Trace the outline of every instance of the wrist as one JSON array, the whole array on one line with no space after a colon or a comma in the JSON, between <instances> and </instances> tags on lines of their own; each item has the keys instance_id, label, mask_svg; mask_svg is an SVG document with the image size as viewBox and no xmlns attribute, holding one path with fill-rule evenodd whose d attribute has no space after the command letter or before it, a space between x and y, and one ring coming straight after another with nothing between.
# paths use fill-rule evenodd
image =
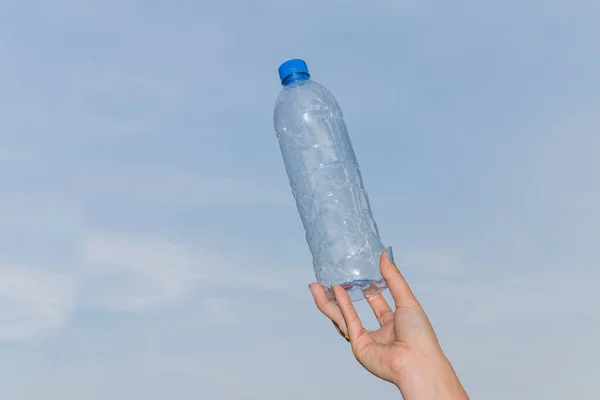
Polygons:
<instances>
[{"instance_id":1,"label":"wrist","mask_svg":"<svg viewBox=\"0 0 600 400\"><path fill-rule=\"evenodd\" d=\"M414 362L406 362L396 375L394 383L397 386L405 400L470 400L461 384L449 360L442 354L438 354L433 357L425 357Z\"/></svg>"}]
</instances>

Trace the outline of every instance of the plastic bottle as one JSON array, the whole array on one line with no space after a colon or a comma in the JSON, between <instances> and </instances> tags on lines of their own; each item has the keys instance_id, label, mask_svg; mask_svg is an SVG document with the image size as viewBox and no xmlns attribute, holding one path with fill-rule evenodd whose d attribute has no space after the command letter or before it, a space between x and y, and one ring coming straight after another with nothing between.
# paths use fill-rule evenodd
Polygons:
<instances>
[{"instance_id":1,"label":"plastic bottle","mask_svg":"<svg viewBox=\"0 0 600 400\"><path fill-rule=\"evenodd\" d=\"M387 287L379 272L379 260L384 247L380 239L377 225L373 217L359 167L340 107L332 94L323 86L311 79L306 63L299 59L292 59L282 64L279 69L279 76L283 87L276 102L274 110L274 125L290 184L305 231L306 239L313 257L313 265L317 280L326 290L329 297L334 299L332 285L337 284L344 287L353 302L383 291Z\"/></svg>"}]
</instances>

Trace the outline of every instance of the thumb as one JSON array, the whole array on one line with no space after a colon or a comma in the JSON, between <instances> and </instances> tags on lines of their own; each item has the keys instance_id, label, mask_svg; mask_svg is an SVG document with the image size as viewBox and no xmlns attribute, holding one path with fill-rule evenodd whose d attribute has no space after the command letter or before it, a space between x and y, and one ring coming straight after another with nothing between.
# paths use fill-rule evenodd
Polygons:
<instances>
[{"instance_id":1,"label":"thumb","mask_svg":"<svg viewBox=\"0 0 600 400\"><path fill-rule=\"evenodd\" d=\"M403 307L416 308L414 307L420 308L420 306L410 287L393 261L393 253L391 245L389 248L383 251L380 260L380 269L382 276L386 282L397 308Z\"/></svg>"}]
</instances>

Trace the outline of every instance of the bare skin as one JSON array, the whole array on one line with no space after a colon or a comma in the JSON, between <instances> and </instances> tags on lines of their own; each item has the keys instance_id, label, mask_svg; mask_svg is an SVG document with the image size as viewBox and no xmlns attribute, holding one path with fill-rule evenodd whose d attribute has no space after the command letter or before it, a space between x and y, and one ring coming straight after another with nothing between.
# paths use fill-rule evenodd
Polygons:
<instances>
[{"instance_id":1,"label":"bare skin","mask_svg":"<svg viewBox=\"0 0 600 400\"><path fill-rule=\"evenodd\" d=\"M355 357L362 366L374 375L397 386L405 400L468 400L469 398L457 377L452 366L442 351L430 321L397 267L388 257L388 253L384 250L380 259L380 270L394 300L395 306L393 310L381 294L366 298L380 323L380 329L371 331L365 329L346 291L338 285L333 288L337 302L328 299L323 287L316 283L309 285L318 309L336 324L341 334L348 337Z\"/></svg>"}]
</instances>

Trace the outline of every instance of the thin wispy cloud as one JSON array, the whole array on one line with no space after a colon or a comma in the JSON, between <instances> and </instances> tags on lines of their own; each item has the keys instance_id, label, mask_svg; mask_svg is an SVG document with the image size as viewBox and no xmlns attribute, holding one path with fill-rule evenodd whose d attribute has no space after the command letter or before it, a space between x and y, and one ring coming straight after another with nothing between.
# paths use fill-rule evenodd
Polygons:
<instances>
[{"instance_id":1,"label":"thin wispy cloud","mask_svg":"<svg viewBox=\"0 0 600 400\"><path fill-rule=\"evenodd\" d=\"M66 322L77 304L77 282L72 276L43 272L26 265L10 265L0 264L0 341L17 342L25 342L46 336Z\"/></svg>"},{"instance_id":2,"label":"thin wispy cloud","mask_svg":"<svg viewBox=\"0 0 600 400\"><path fill-rule=\"evenodd\" d=\"M91 304L116 310L129 311L185 300L185 296L191 292L201 290L202 285L233 289L252 286L256 290L265 290L281 292L286 288L286 281L272 278L259 271L244 270L234 257L186 244L179 244L157 237L145 236L96 235L88 237L85 250L85 301ZM212 314L228 300L206 296L205 301Z\"/></svg>"}]
</instances>

